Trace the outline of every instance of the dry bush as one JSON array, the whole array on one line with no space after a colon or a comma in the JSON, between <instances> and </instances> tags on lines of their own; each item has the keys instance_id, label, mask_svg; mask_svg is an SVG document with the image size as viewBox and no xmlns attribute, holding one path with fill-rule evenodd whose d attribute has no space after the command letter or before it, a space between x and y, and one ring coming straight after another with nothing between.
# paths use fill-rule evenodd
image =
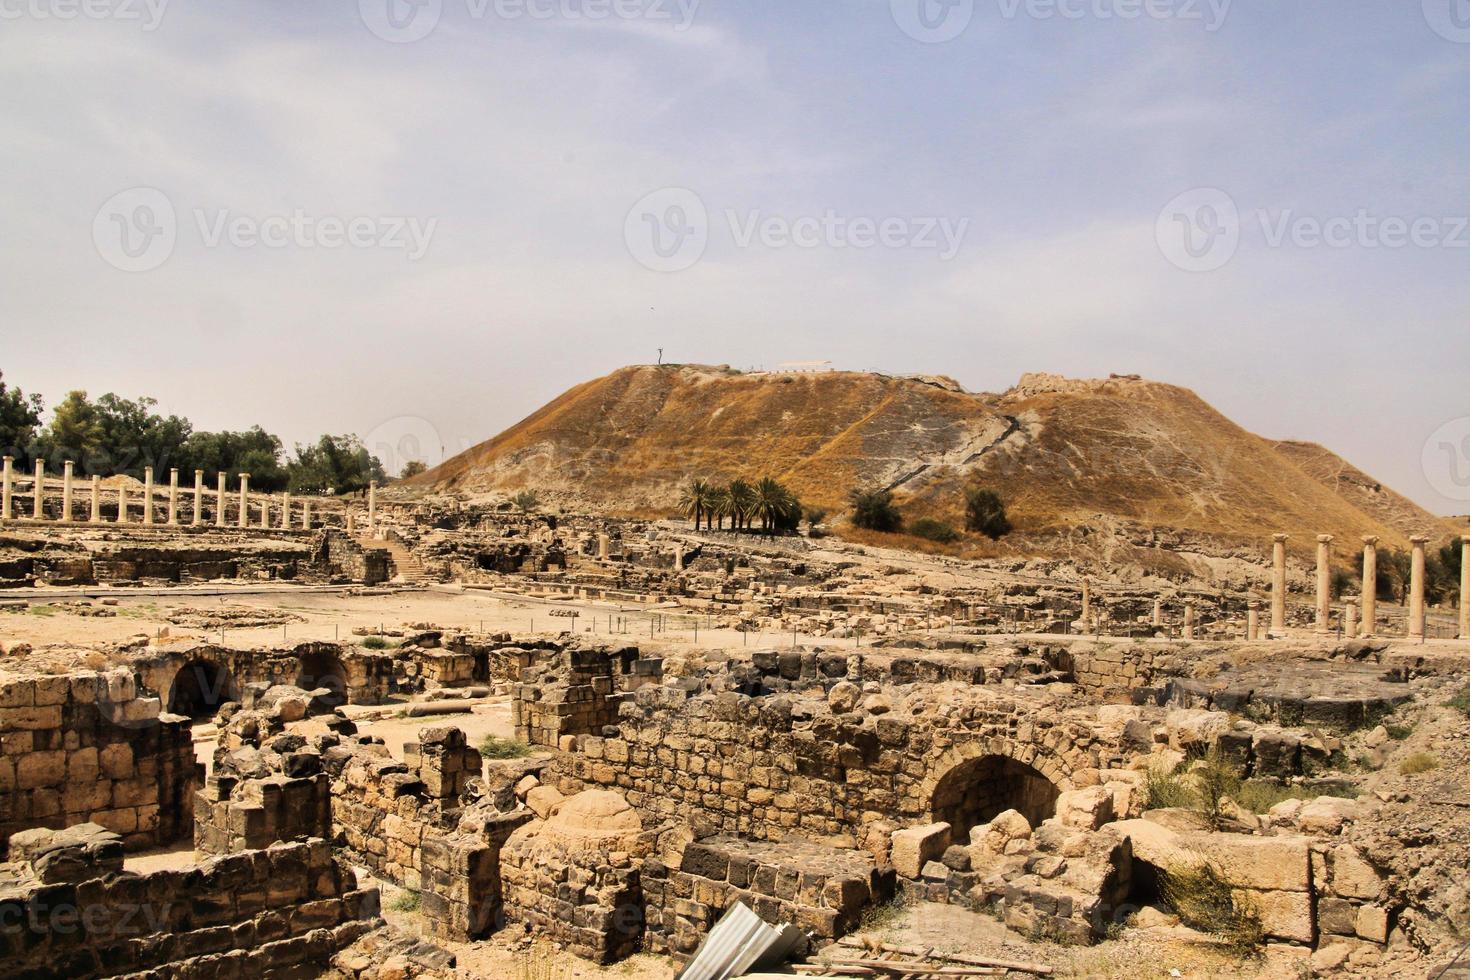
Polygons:
<instances>
[{"instance_id":1,"label":"dry bush","mask_svg":"<svg viewBox=\"0 0 1470 980\"><path fill-rule=\"evenodd\" d=\"M1402 775L1415 775L1437 769L1440 761L1432 754L1424 752L1417 752L1408 756L1400 763L1399 770Z\"/></svg>"},{"instance_id":2,"label":"dry bush","mask_svg":"<svg viewBox=\"0 0 1470 980\"><path fill-rule=\"evenodd\" d=\"M539 944L536 948L519 952L516 959L516 980L571 980L573 974L571 966L562 960L553 947Z\"/></svg>"},{"instance_id":3,"label":"dry bush","mask_svg":"<svg viewBox=\"0 0 1470 980\"><path fill-rule=\"evenodd\" d=\"M1202 860L1197 864L1162 872L1160 884L1163 899L1185 925L1218 938L1229 949L1240 955L1248 955L1257 951L1264 941L1264 932L1259 912L1253 904L1239 896L1212 864Z\"/></svg>"}]
</instances>

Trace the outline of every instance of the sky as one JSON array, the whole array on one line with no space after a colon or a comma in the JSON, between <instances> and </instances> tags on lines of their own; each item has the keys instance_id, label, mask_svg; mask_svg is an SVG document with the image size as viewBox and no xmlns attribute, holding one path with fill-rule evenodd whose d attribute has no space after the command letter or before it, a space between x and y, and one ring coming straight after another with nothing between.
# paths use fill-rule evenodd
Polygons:
<instances>
[{"instance_id":1,"label":"sky","mask_svg":"<svg viewBox=\"0 0 1470 980\"><path fill-rule=\"evenodd\" d=\"M1191 388L1240 425L1268 437L1316 440L1439 514L1470 514L1470 0L373 0L213 2L206 0L0 0L0 372L53 405L70 389L148 396L205 429L265 426L291 444L327 432L357 432L393 469L415 455L433 463L501 431L572 385L629 364L663 360L764 368L794 360L829 360L838 368L949 374L973 391L1003 391L1030 370L1087 378L1129 372Z\"/></svg>"}]
</instances>

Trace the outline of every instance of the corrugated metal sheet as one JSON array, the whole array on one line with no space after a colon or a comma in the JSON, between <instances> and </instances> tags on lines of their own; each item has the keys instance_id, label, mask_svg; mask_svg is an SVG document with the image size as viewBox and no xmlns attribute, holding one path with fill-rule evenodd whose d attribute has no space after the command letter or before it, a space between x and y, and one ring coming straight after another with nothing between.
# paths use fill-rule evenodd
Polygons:
<instances>
[{"instance_id":1,"label":"corrugated metal sheet","mask_svg":"<svg viewBox=\"0 0 1470 980\"><path fill-rule=\"evenodd\" d=\"M802 938L802 933L792 925L770 926L743 903L739 902L729 908L703 941L690 962L677 976L675 980L728 980L739 977L752 968L771 966L784 961Z\"/></svg>"}]
</instances>

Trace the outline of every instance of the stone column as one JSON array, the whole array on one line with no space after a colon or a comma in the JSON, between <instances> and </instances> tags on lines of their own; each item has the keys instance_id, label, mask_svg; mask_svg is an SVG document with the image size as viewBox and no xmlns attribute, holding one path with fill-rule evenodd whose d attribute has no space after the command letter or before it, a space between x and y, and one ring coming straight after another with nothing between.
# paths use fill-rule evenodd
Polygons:
<instances>
[{"instance_id":1,"label":"stone column","mask_svg":"<svg viewBox=\"0 0 1470 980\"><path fill-rule=\"evenodd\" d=\"M684 553L681 545L676 545L674 555L674 571L681 572L685 570L684 559Z\"/></svg>"},{"instance_id":2,"label":"stone column","mask_svg":"<svg viewBox=\"0 0 1470 980\"><path fill-rule=\"evenodd\" d=\"M1286 596L1286 581L1285 544L1289 536L1285 534L1276 534L1273 538L1273 569L1271 603L1271 633L1276 634L1285 630Z\"/></svg>"},{"instance_id":3,"label":"stone column","mask_svg":"<svg viewBox=\"0 0 1470 980\"><path fill-rule=\"evenodd\" d=\"M1085 630L1091 618L1091 599L1090 580L1084 578L1082 582L1080 620Z\"/></svg>"},{"instance_id":4,"label":"stone column","mask_svg":"<svg viewBox=\"0 0 1470 980\"><path fill-rule=\"evenodd\" d=\"M1196 628L1196 619L1195 604L1193 600L1186 600L1184 604L1183 638L1187 640L1191 640L1195 638Z\"/></svg>"},{"instance_id":5,"label":"stone column","mask_svg":"<svg viewBox=\"0 0 1470 980\"><path fill-rule=\"evenodd\" d=\"M127 503L127 487L125 478L119 482L118 493L118 507L117 524L128 524Z\"/></svg>"},{"instance_id":6,"label":"stone column","mask_svg":"<svg viewBox=\"0 0 1470 980\"><path fill-rule=\"evenodd\" d=\"M176 526L178 522L178 510L179 472L178 468L171 468L170 473L170 487L167 512L167 525Z\"/></svg>"},{"instance_id":7,"label":"stone column","mask_svg":"<svg viewBox=\"0 0 1470 980\"><path fill-rule=\"evenodd\" d=\"M91 479L91 495L90 522L95 524L102 522L100 484L100 475L94 474Z\"/></svg>"},{"instance_id":8,"label":"stone column","mask_svg":"<svg viewBox=\"0 0 1470 980\"><path fill-rule=\"evenodd\" d=\"M289 490L282 492L282 508L280 529L285 530L290 530L291 524L290 512L291 502Z\"/></svg>"},{"instance_id":9,"label":"stone column","mask_svg":"<svg viewBox=\"0 0 1470 980\"><path fill-rule=\"evenodd\" d=\"M13 481L13 469L14 457L6 454L3 458L3 471L0 471L0 493L0 520L8 521L12 519Z\"/></svg>"},{"instance_id":10,"label":"stone column","mask_svg":"<svg viewBox=\"0 0 1470 980\"><path fill-rule=\"evenodd\" d=\"M304 498L302 502L302 530L311 530L310 498Z\"/></svg>"},{"instance_id":11,"label":"stone column","mask_svg":"<svg viewBox=\"0 0 1470 980\"><path fill-rule=\"evenodd\" d=\"M1247 641L1259 641L1260 628L1260 602L1252 600L1248 605L1247 618Z\"/></svg>"},{"instance_id":12,"label":"stone column","mask_svg":"<svg viewBox=\"0 0 1470 980\"><path fill-rule=\"evenodd\" d=\"M240 485L239 494L239 507L238 526L243 529L248 528L248 514L249 500L248 496L249 474L242 472L239 476Z\"/></svg>"},{"instance_id":13,"label":"stone column","mask_svg":"<svg viewBox=\"0 0 1470 980\"><path fill-rule=\"evenodd\" d=\"M1317 538L1317 580L1316 603L1316 632L1325 633L1329 631L1331 608L1331 581L1330 564L1332 535L1320 534Z\"/></svg>"},{"instance_id":14,"label":"stone column","mask_svg":"<svg viewBox=\"0 0 1470 980\"><path fill-rule=\"evenodd\" d=\"M43 460L37 460L35 464L33 491L33 519L38 521L44 519L44 487L45 465Z\"/></svg>"},{"instance_id":15,"label":"stone column","mask_svg":"<svg viewBox=\"0 0 1470 980\"><path fill-rule=\"evenodd\" d=\"M1358 634L1358 606L1356 601L1350 600L1345 603L1343 613L1343 636L1349 639L1356 638Z\"/></svg>"},{"instance_id":16,"label":"stone column","mask_svg":"<svg viewBox=\"0 0 1470 980\"><path fill-rule=\"evenodd\" d=\"M1425 546L1430 539L1425 536L1414 536L1410 539L1412 545L1408 635L1412 638L1424 639L1425 634L1425 609L1424 596L1425 574Z\"/></svg>"},{"instance_id":17,"label":"stone column","mask_svg":"<svg viewBox=\"0 0 1470 980\"><path fill-rule=\"evenodd\" d=\"M72 517L74 463L72 460L65 460L63 466L63 502L61 518L62 522L71 523Z\"/></svg>"},{"instance_id":18,"label":"stone column","mask_svg":"<svg viewBox=\"0 0 1470 980\"><path fill-rule=\"evenodd\" d=\"M610 539L608 534L604 533L599 533L597 540L598 548L598 559L606 562L610 556Z\"/></svg>"},{"instance_id":19,"label":"stone column","mask_svg":"<svg viewBox=\"0 0 1470 980\"><path fill-rule=\"evenodd\" d=\"M143 524L151 526L154 522L154 510L153 506L154 494L154 472L152 466L146 466L144 472L144 490L143 503L144 507Z\"/></svg>"},{"instance_id":20,"label":"stone column","mask_svg":"<svg viewBox=\"0 0 1470 980\"><path fill-rule=\"evenodd\" d=\"M346 533L350 536L355 535L355 518L354 513L349 506L346 512Z\"/></svg>"},{"instance_id":21,"label":"stone column","mask_svg":"<svg viewBox=\"0 0 1470 980\"><path fill-rule=\"evenodd\" d=\"M1362 540L1364 544L1362 567L1362 585L1361 589L1362 607L1362 636L1367 637L1373 636L1376 630L1376 546L1379 539L1375 536L1364 536Z\"/></svg>"},{"instance_id":22,"label":"stone column","mask_svg":"<svg viewBox=\"0 0 1470 980\"><path fill-rule=\"evenodd\" d=\"M217 509L216 518L216 527L225 527L226 517L226 489L227 473L218 471L216 502Z\"/></svg>"},{"instance_id":23,"label":"stone column","mask_svg":"<svg viewBox=\"0 0 1470 980\"><path fill-rule=\"evenodd\" d=\"M1463 534L1462 539L1462 558L1460 601L1460 627L1459 634L1461 639L1470 639L1470 534Z\"/></svg>"},{"instance_id":24,"label":"stone column","mask_svg":"<svg viewBox=\"0 0 1470 980\"><path fill-rule=\"evenodd\" d=\"M1161 597L1156 597L1154 601L1151 624L1155 627L1159 627L1163 625L1163 605Z\"/></svg>"},{"instance_id":25,"label":"stone column","mask_svg":"<svg viewBox=\"0 0 1470 980\"><path fill-rule=\"evenodd\" d=\"M201 525L203 518L204 470L195 469L194 506L191 522L193 526Z\"/></svg>"},{"instance_id":26,"label":"stone column","mask_svg":"<svg viewBox=\"0 0 1470 980\"><path fill-rule=\"evenodd\" d=\"M263 494L261 505L262 509L261 526L264 529L271 529L271 518L270 505L271 499L268 494Z\"/></svg>"},{"instance_id":27,"label":"stone column","mask_svg":"<svg viewBox=\"0 0 1470 980\"><path fill-rule=\"evenodd\" d=\"M368 533L370 537L377 538L376 512L376 503L377 481L371 481L368 493Z\"/></svg>"}]
</instances>

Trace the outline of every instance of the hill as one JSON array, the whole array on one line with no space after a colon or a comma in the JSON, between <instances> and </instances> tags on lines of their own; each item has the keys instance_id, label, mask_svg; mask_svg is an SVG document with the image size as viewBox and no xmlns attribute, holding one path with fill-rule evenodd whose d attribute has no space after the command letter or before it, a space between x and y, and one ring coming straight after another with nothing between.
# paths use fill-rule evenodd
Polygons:
<instances>
[{"instance_id":1,"label":"hill","mask_svg":"<svg viewBox=\"0 0 1470 980\"><path fill-rule=\"evenodd\" d=\"M1000 491L1019 530L1031 536L1065 534L1080 526L1139 525L1245 542L1284 530L1301 549L1324 531L1353 542L1362 534L1378 534L1390 546L1404 546L1409 532L1446 533L1446 523L1380 486L1320 447L1270 441L1238 427L1187 389L1131 377L1081 381L1034 373L1001 395L968 393L944 378L899 378L867 373L745 374L713 366L632 366L577 386L503 433L415 479L420 484L467 492L501 492L532 487L548 499L620 513L667 513L676 505L681 484L693 476L716 481L772 475L786 483L806 502L838 511L852 487L890 486L909 514L931 513L958 520L962 487L974 481Z\"/></svg>"}]
</instances>

